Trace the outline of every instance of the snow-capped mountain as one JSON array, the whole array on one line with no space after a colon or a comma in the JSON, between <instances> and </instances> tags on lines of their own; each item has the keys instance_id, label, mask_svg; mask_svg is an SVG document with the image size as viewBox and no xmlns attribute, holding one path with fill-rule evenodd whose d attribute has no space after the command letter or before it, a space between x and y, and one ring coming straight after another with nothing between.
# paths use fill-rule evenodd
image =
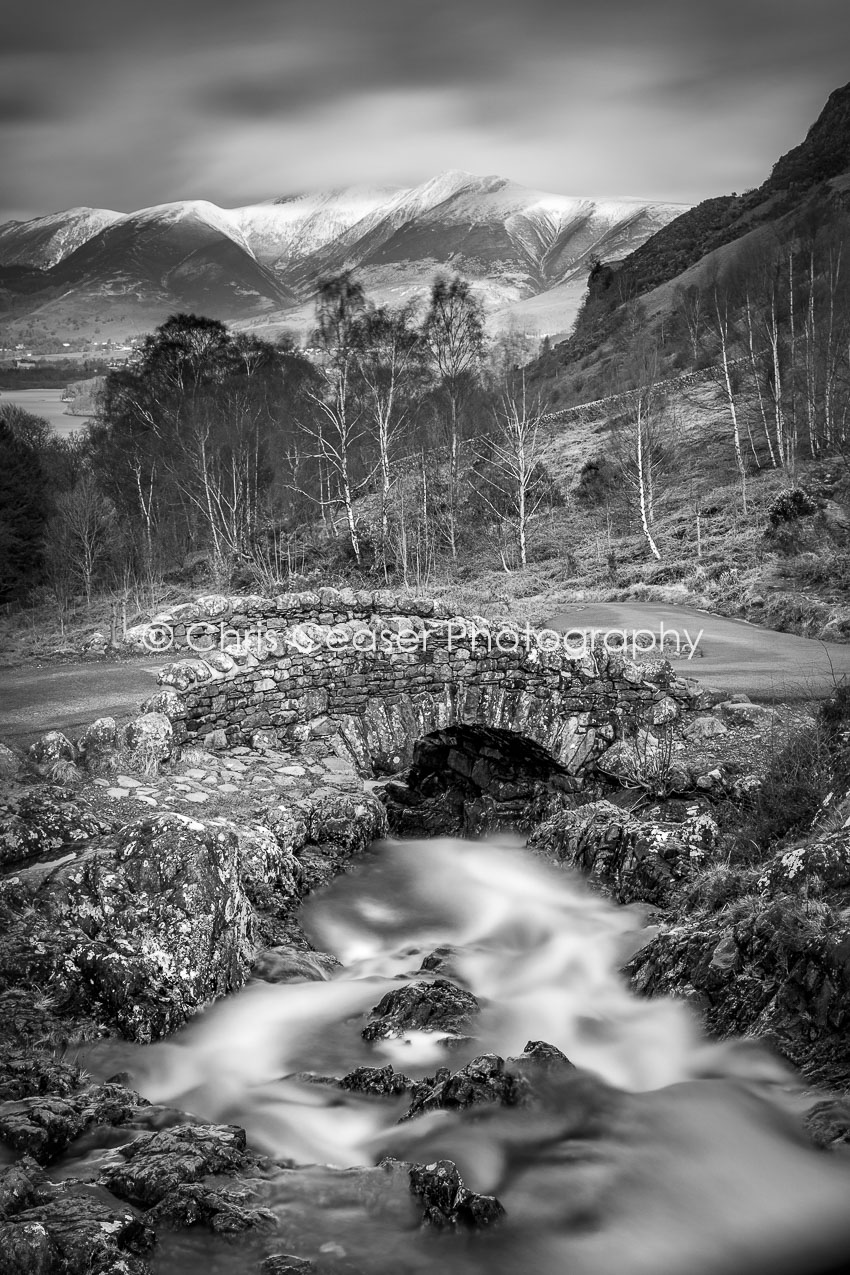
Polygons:
<instances>
[{"instance_id":1,"label":"snow-capped mountain","mask_svg":"<svg viewBox=\"0 0 850 1275\"><path fill-rule=\"evenodd\" d=\"M102 230L122 218L122 214L110 210L93 208L74 208L25 222L13 221L0 226L0 262L4 265L19 265L46 269L56 264Z\"/></svg>"},{"instance_id":2,"label":"snow-capped mountain","mask_svg":"<svg viewBox=\"0 0 850 1275\"><path fill-rule=\"evenodd\" d=\"M317 281L345 269L354 269L375 301L397 302L425 295L438 270L456 270L470 279L490 309L507 315L512 307L552 292L547 323L562 331L570 325L594 257L612 260L627 254L682 211L682 206L635 201L575 198L526 189L502 178L450 171L412 188L350 188L228 209L200 200L163 204L126 215L85 208L0 228L0 299L3 309L58 328L73 314L76 324L125 320L190 308L228 320L307 328Z\"/></svg>"},{"instance_id":3,"label":"snow-capped mountain","mask_svg":"<svg viewBox=\"0 0 850 1275\"><path fill-rule=\"evenodd\" d=\"M300 259L327 246L375 211L385 207L396 192L391 188L371 189L354 187L337 191L294 197L284 197L265 203L234 209L229 215L245 236L258 260L271 267L283 271L292 260Z\"/></svg>"}]
</instances>

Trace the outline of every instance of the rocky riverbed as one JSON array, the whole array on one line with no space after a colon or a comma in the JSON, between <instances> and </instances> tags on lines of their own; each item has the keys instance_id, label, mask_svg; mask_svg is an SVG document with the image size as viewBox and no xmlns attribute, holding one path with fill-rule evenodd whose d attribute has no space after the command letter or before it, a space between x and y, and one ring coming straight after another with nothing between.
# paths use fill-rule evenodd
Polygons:
<instances>
[{"instance_id":1,"label":"rocky riverbed","mask_svg":"<svg viewBox=\"0 0 850 1275\"><path fill-rule=\"evenodd\" d=\"M372 1167L304 1168L228 1116L227 1106L188 1084L179 1101L142 1097L132 1050L178 1035L205 1007L247 987L333 984L340 960L302 927L302 903L356 863L390 825L404 832L483 834L522 825L531 856L558 873L581 873L594 891L620 904L641 904L645 929L622 948L634 987L645 996L672 993L685 1000L715 1036L754 1035L827 1087L806 1115L812 1142L839 1155L850 1140L850 1110L841 1097L850 1075L846 1027L850 969L850 802L838 790L804 835L752 864L729 862L729 830L746 819L777 750L802 727L799 719L738 700L619 743L577 784L543 772L535 754L516 785L515 758L491 738L483 769L469 762L470 739L441 738L419 750L410 774L380 785L365 780L328 737L283 746L268 732L179 749L163 714L145 713L120 730L108 718L95 723L76 741L48 733L23 756L0 749L3 791L0 969L0 1244L8 1270L23 1275L200 1270L328 1273L432 1269L436 1257L423 1233L478 1233L482 1245L468 1269L489 1262L487 1236L505 1217L499 1172L477 1178L426 1134L373 1146ZM567 1141L582 1164L588 1139L613 1137L632 1099L552 1044L533 1039L510 1055L476 1047L480 1004L459 971L450 945L421 951L419 972L356 1005L363 1056L354 1067L299 1064L299 1074L333 1124L352 1115L346 1103L386 1103L393 1120L479 1110L483 1120L510 1115L498 1138L535 1147ZM574 1200L559 1213L559 1232L582 1234L604 1214L605 1192L580 1175ZM444 1037L439 1064L405 1069L376 1052L386 1041ZM375 1261L360 1226L385 1235ZM832 747L842 748L844 724L833 730ZM534 818L516 820L518 801Z\"/></svg>"}]
</instances>

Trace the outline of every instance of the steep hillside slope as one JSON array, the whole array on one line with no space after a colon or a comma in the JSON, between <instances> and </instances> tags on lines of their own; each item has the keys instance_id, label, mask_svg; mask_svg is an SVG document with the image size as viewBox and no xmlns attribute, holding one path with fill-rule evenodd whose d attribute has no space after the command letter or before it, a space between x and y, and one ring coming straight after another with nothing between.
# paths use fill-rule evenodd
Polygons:
<instances>
[{"instance_id":1,"label":"steep hillside slope","mask_svg":"<svg viewBox=\"0 0 850 1275\"><path fill-rule=\"evenodd\" d=\"M651 297L654 290L665 288L661 296L669 308L676 286L698 285L705 272L697 268L705 260L716 275L735 255L731 247L760 232L791 237L800 229L841 219L847 211L847 175L850 168L850 84L834 91L804 141L780 158L765 181L751 191L708 199L669 222L620 261L607 260L590 274L588 299L568 341L559 346L549 366L564 369L595 354L615 333L624 305ZM649 304L650 312L659 310L659 297Z\"/></svg>"}]
</instances>

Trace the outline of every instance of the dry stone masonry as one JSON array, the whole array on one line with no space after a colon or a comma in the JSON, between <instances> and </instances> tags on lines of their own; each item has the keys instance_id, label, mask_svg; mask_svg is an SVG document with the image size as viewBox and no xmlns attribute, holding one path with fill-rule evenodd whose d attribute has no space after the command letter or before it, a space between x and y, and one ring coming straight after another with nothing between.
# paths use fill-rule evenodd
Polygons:
<instances>
[{"instance_id":1,"label":"dry stone masonry","mask_svg":"<svg viewBox=\"0 0 850 1275\"><path fill-rule=\"evenodd\" d=\"M638 665L600 646L579 655L565 650L552 633L451 614L444 602L389 593L325 588L313 593L293 593L274 598L206 596L154 618L150 627L171 635L175 649L188 653L160 672L161 690L144 707L169 717L176 742L242 744L259 735L282 746L324 736L365 775L395 773L410 764L417 741L430 733L461 725L509 731L534 742L569 774L582 774L617 740L640 725L660 725L713 702L711 695L676 675L668 661L654 660Z\"/></svg>"}]
</instances>

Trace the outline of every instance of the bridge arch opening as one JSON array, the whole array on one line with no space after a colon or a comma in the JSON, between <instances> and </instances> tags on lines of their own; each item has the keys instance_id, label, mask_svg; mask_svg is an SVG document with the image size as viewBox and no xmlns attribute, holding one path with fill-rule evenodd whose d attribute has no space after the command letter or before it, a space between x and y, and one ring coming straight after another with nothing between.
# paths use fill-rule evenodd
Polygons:
<instances>
[{"instance_id":1,"label":"bridge arch opening","mask_svg":"<svg viewBox=\"0 0 850 1275\"><path fill-rule=\"evenodd\" d=\"M389 780L383 792L392 834L403 837L446 835L477 837L499 832L527 833L554 807L568 803L583 786L582 781L570 773L543 746L519 732L488 726L457 724L423 734L414 744L412 762L405 774Z\"/></svg>"}]
</instances>

